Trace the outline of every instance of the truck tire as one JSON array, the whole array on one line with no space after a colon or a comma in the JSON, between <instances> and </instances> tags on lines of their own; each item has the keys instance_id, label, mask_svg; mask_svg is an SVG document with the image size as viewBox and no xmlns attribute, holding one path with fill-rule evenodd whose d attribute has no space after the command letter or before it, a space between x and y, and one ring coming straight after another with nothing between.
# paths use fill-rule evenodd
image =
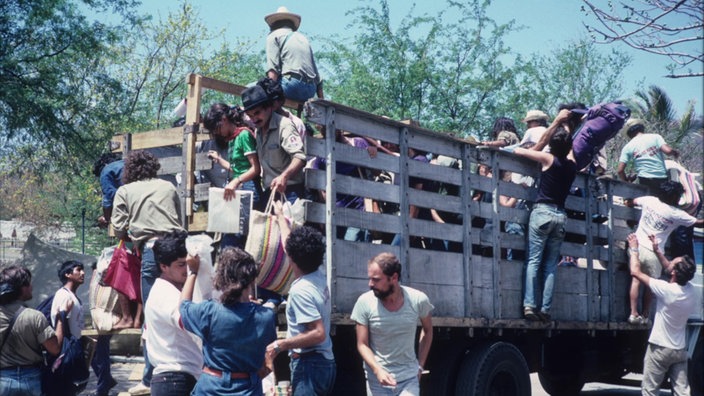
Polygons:
<instances>
[{"instance_id":1,"label":"truck tire","mask_svg":"<svg viewBox=\"0 0 704 396\"><path fill-rule=\"evenodd\" d=\"M579 373L575 372L558 374L544 370L540 370L538 373L538 377L541 385L548 394L555 396L574 396L579 394L584 385L584 381L580 378Z\"/></svg>"},{"instance_id":2,"label":"truck tire","mask_svg":"<svg viewBox=\"0 0 704 396\"><path fill-rule=\"evenodd\" d=\"M456 383L457 375L461 363L469 346L465 344L460 345L455 344L444 346L438 355L440 358L433 362L430 377L431 395L452 395L454 391Z\"/></svg>"},{"instance_id":3,"label":"truck tire","mask_svg":"<svg viewBox=\"0 0 704 396\"><path fill-rule=\"evenodd\" d=\"M531 386L528 367L522 354L514 345L504 342L497 342L480 345L477 349L472 349L465 356L459 369L455 389L455 395L472 396L531 396Z\"/></svg>"}]
</instances>

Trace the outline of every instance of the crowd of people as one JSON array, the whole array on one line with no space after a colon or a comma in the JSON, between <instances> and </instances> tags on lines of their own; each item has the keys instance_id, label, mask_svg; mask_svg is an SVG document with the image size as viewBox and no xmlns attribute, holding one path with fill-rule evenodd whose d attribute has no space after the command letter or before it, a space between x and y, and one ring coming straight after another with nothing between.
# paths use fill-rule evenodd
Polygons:
<instances>
[{"instance_id":1,"label":"crowd of people","mask_svg":"<svg viewBox=\"0 0 704 396\"><path fill-rule=\"evenodd\" d=\"M221 235L214 281L217 298L201 302L192 301L202 258L188 254L179 196L174 185L157 177L159 159L148 151L130 151L123 160L111 154L101 158L93 168L103 191L101 225L111 225L115 232L142 259L138 275L141 293L132 297L119 292L121 319L113 328L143 328L145 369L140 383L129 391L134 395L262 395L262 379L271 373L278 353L289 354L292 392L298 395L330 395L337 375L330 333L331 295L322 266L326 240L314 226L290 227L279 201L274 203L275 214L295 278L286 299L287 337L277 340L275 307L284 297L257 288L258 263L244 250L247 233ZM355 210L399 214L400 206L346 194L326 198L324 191L313 193L305 189L303 168L326 169L326 159L306 157L303 142L312 135L303 121L282 107L286 98L298 101L323 96L322 82L307 38L298 31L302 18L282 7L264 19L271 29L266 42L267 75L241 93L242 107L215 102L200 120L213 138L197 147L213 161L213 168L201 173L205 180L224 189L224 200L232 200L239 189L251 192L254 208L261 210L272 194L281 194L290 204L300 197L318 200L334 199L336 206ZM677 207L684 187L669 178L663 155L678 155L659 135L645 132L645 122L632 118L627 121L623 130L631 140L621 152L617 174L623 181L633 181L625 172L631 163L639 183L647 186L654 195L637 197L630 202L643 208L635 233L628 238L632 278L629 324L649 324L652 294L658 299L645 365L643 392L654 392L669 372L676 390L687 389L684 326L695 302L690 281L694 272L692 241L687 232L704 221ZM565 204L578 171L604 173L603 142L575 154L573 143L588 110L582 103L563 104L552 123L542 110L527 111L523 139L511 118L497 118L490 138L479 146L497 148L537 162L542 170L537 181L523 174L502 172L500 179L537 189L537 199L532 204L506 195L498 198L501 206L530 210L528 224L506 222L504 231L526 237L523 315L529 321L549 321L553 290L568 216ZM382 253L367 262L368 292L359 296L350 316L356 324L357 350L363 361L368 395L416 395L433 339L432 316L433 306L424 292L400 284L402 264L394 254ZM32 298L31 273L22 267L10 266L0 273L1 374L2 395L40 394L42 349L57 356L67 335L81 336L83 304L75 295L85 276L82 263L65 262L58 272L62 285L54 297L49 319L22 304ZM109 335L99 336L93 367L99 378L97 396L105 396L116 383L109 371ZM335 130L335 141L365 151L374 159L379 151L398 156L399 146ZM384 235L356 227L339 227L336 236L344 240L369 242L375 237L390 245L401 245L402 234ZM399 177L340 162L335 169L341 175L400 184ZM443 223L462 224L463 219L456 214L410 205L408 217ZM459 196L459 187L411 176L409 188ZM462 243L411 236L410 247L462 252ZM459 169L459 161L410 147L409 159ZM661 249L672 232L683 235L684 244L671 252L675 258L668 260ZM473 200L492 202L491 192L474 191ZM71 386L44 391L48 394L76 394ZM490 177L493 169L481 164L478 175ZM639 311L639 286L647 286ZM508 259L520 257L518 251L506 251ZM491 227L487 220L477 223L472 226ZM264 295L269 306L254 297ZM417 322L422 328L416 341ZM659 280L664 269L668 280Z\"/></svg>"}]
</instances>

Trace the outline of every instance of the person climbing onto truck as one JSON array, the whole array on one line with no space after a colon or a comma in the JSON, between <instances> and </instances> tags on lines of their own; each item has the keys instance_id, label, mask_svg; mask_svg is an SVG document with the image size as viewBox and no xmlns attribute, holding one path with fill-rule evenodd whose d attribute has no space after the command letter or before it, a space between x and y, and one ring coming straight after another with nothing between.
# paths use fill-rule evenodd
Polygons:
<instances>
[{"instance_id":1,"label":"person climbing onto truck","mask_svg":"<svg viewBox=\"0 0 704 396\"><path fill-rule=\"evenodd\" d=\"M537 199L530 214L528 229L528 248L526 262L525 289L523 306L525 319L533 321L542 320L550 320L550 311L554 286L554 280L561 247L565 234L565 227L566 216L564 204L578 169L573 159L569 155L572 143L569 132L561 125L570 115L569 110L561 110L546 133L549 134L550 153L540 151L542 147L535 146L531 149L510 146L501 149L530 159L543 165L538 185ZM542 287L542 299L539 312L539 292ZM543 278L539 281L538 273L542 268Z\"/></svg>"},{"instance_id":2,"label":"person climbing onto truck","mask_svg":"<svg viewBox=\"0 0 704 396\"><path fill-rule=\"evenodd\" d=\"M684 190L679 182L667 181L660 184L657 193L657 197L651 196L639 197L633 200L633 204L641 206L642 210L640 219L635 234L638 238L639 260L643 272L654 278L660 278L662 270L661 263L654 251L653 244L649 236L653 235L657 245L663 245L673 230L681 225L686 226L694 225L700 227L704 224L704 219L697 219L676 206ZM627 321L632 324L646 324L649 320L649 314L652 296L648 288L643 292L642 316L638 312L638 298L640 285L639 278L633 277L630 290L630 315Z\"/></svg>"},{"instance_id":3,"label":"person climbing onto truck","mask_svg":"<svg viewBox=\"0 0 704 396\"><path fill-rule=\"evenodd\" d=\"M678 257L670 261L658 250L658 238L653 235L647 236L659 261L669 275L668 281L652 278L641 270L639 238L636 234L629 234L628 239L630 258L630 269L632 277L647 286L657 298L657 304L654 324L649 338L643 365L642 394L646 396L659 395L659 389L667 373L674 395L690 395L687 370L688 366L688 354L686 346L686 325L690 314L694 312L696 307L696 290L690 282L696 270L693 260L688 256Z\"/></svg>"}]
</instances>

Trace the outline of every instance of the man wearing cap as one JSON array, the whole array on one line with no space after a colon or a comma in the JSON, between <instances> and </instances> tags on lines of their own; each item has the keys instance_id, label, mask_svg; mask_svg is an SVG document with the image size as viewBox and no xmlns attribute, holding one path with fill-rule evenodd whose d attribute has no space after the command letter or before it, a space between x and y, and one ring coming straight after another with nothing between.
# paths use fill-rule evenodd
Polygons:
<instances>
[{"instance_id":1,"label":"man wearing cap","mask_svg":"<svg viewBox=\"0 0 704 396\"><path fill-rule=\"evenodd\" d=\"M304 193L303 175L301 171L304 167L306 159L303 149L303 142L294 124L287 118L275 112L273 102L264 89L259 85L255 85L242 92L242 100L245 111L256 128L257 151L262 169L263 186L265 189L260 202L267 202L272 191L278 191L285 194L288 200L292 203Z\"/></svg>"},{"instance_id":2,"label":"man wearing cap","mask_svg":"<svg viewBox=\"0 0 704 396\"><path fill-rule=\"evenodd\" d=\"M631 161L637 174L639 184L643 184L654 190L658 190L660 185L667 180L667 171L665 166L663 153L677 157L679 154L677 150L668 145L660 135L652 133L645 133L645 126L643 120L634 118L630 118L626 123L624 130L630 140L622 149L617 170L619 178L624 181L628 181L625 171L626 165Z\"/></svg>"},{"instance_id":3,"label":"man wearing cap","mask_svg":"<svg viewBox=\"0 0 704 396\"><path fill-rule=\"evenodd\" d=\"M298 31L302 16L289 12L286 7L279 7L277 12L266 16L265 20L271 30L267 37L266 46L267 64L268 70L267 75L273 80L280 81L286 97L290 99L303 102L313 97L317 94L319 98L323 98L322 82L315 61L313 51L307 38Z\"/></svg>"},{"instance_id":4,"label":"man wearing cap","mask_svg":"<svg viewBox=\"0 0 704 396\"><path fill-rule=\"evenodd\" d=\"M547 129L547 125L548 115L540 110L529 110L522 122L526 123L527 129L520 143L530 142L537 143L540 139Z\"/></svg>"}]
</instances>

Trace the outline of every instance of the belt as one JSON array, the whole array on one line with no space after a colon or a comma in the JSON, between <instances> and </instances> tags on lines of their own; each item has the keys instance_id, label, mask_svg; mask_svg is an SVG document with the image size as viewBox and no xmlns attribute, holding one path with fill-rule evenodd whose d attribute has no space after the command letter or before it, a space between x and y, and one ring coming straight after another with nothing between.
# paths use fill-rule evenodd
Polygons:
<instances>
[{"instance_id":1,"label":"belt","mask_svg":"<svg viewBox=\"0 0 704 396\"><path fill-rule=\"evenodd\" d=\"M294 352L289 356L293 359L299 359L308 356L310 356L318 354L318 352L316 351L308 351L310 352L298 353Z\"/></svg>"},{"instance_id":2,"label":"belt","mask_svg":"<svg viewBox=\"0 0 704 396\"><path fill-rule=\"evenodd\" d=\"M300 81L304 83L313 83L315 80L308 77L295 72L288 72L284 74L284 76L288 76L292 78Z\"/></svg>"},{"instance_id":3,"label":"belt","mask_svg":"<svg viewBox=\"0 0 704 396\"><path fill-rule=\"evenodd\" d=\"M42 363L36 363L38 364L26 365L11 366L0 368L0 370L9 370L26 369L30 369L41 368Z\"/></svg>"},{"instance_id":4,"label":"belt","mask_svg":"<svg viewBox=\"0 0 704 396\"><path fill-rule=\"evenodd\" d=\"M207 374L221 378L223 377L223 372L220 370L210 368L206 366L204 366L202 371ZM251 375L249 373L241 372L231 372L230 374L230 378L233 379L249 379Z\"/></svg>"},{"instance_id":5,"label":"belt","mask_svg":"<svg viewBox=\"0 0 704 396\"><path fill-rule=\"evenodd\" d=\"M545 205L551 207L562 210L564 210L564 207L562 207L554 203L546 202L541 202L539 201L534 204L536 204Z\"/></svg>"}]
</instances>

